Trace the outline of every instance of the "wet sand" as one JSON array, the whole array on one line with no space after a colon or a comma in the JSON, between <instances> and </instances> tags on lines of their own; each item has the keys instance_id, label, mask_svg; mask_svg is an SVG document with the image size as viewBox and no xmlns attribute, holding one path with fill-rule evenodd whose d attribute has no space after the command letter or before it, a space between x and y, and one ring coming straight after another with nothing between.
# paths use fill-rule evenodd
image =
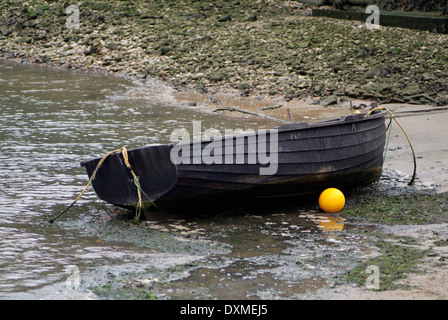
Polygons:
<instances>
[{"instance_id":1,"label":"wet sand","mask_svg":"<svg viewBox=\"0 0 448 320\"><path fill-rule=\"evenodd\" d=\"M448 127L448 109L441 107L434 107L422 106L393 104L395 105L386 105L396 116L407 132L414 147L417 158L417 177L424 183L440 192L444 192L448 191L448 144L446 136L446 131ZM412 174L413 166L411 150L404 134L395 123L392 128L391 136L385 162L385 167L401 171L407 174Z\"/></svg>"},{"instance_id":2,"label":"wet sand","mask_svg":"<svg viewBox=\"0 0 448 320\"><path fill-rule=\"evenodd\" d=\"M281 96L257 96L243 97L237 92L226 91L228 92L213 94L203 94L191 92L177 92L173 95L181 105L186 105L196 104L190 107L201 111L218 115L234 117L243 117L247 118L249 123L251 118L258 121L265 119L265 127L272 127L285 122L317 122L349 114L352 112L348 101L342 102L338 105L325 107L313 103L312 99L297 100L285 101ZM243 110L257 115L251 115L246 113L242 113ZM231 111L225 108L241 110Z\"/></svg>"}]
</instances>

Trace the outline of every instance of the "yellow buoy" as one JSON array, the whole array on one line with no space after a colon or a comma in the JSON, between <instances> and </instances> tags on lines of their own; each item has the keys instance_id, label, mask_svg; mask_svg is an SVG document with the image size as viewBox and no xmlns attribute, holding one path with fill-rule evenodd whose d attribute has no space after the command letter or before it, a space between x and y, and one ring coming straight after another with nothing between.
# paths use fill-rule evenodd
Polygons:
<instances>
[{"instance_id":1,"label":"yellow buoy","mask_svg":"<svg viewBox=\"0 0 448 320\"><path fill-rule=\"evenodd\" d=\"M345 204L345 199L344 195L339 189L333 188L328 188L322 192L319 198L319 207L324 211L330 213L335 213L340 212L343 208Z\"/></svg>"}]
</instances>

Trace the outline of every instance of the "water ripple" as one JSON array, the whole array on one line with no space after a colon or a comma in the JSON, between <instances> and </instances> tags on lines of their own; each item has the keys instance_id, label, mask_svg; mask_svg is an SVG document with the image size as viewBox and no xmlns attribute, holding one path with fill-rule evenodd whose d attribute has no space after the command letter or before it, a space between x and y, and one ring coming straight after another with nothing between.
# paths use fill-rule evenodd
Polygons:
<instances>
[{"instance_id":1,"label":"water ripple","mask_svg":"<svg viewBox=\"0 0 448 320\"><path fill-rule=\"evenodd\" d=\"M0 166L0 296L13 292L22 292L63 281L67 276L63 269L68 265L73 264L86 267L121 260L132 263L139 254L133 249L107 245L97 246L95 233L91 232L81 213L76 220L80 225L73 229L49 225L45 222L68 205L87 183L87 176L79 164L82 160L103 155L108 151L126 145L130 148L139 147L143 144L169 142L170 131L179 126L191 126L191 119L202 120L216 126L216 118L177 108L170 89L156 81L137 82L91 74L75 73L0 61ZM89 218L104 215L103 211L88 206L93 203L98 203L93 192L88 192L79 203L79 210L84 210ZM220 121L220 125L240 126L233 120L227 123Z\"/></svg>"}]
</instances>

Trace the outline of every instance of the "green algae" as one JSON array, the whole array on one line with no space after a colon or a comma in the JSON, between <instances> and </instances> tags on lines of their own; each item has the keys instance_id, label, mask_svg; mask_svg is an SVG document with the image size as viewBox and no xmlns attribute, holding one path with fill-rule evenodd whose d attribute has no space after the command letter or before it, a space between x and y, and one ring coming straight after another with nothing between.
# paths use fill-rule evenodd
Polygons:
<instances>
[{"instance_id":1,"label":"green algae","mask_svg":"<svg viewBox=\"0 0 448 320\"><path fill-rule=\"evenodd\" d=\"M380 255L376 257L366 260L345 274L343 277L344 278L361 286L365 286L371 273L366 272L369 266L374 266L378 268L379 276L378 291L392 290L406 287L397 283L397 281L404 278L411 272L418 272L418 267L423 258L427 256L429 250L423 250L406 246L394 244L380 239L375 245L380 249Z\"/></svg>"},{"instance_id":2,"label":"green algae","mask_svg":"<svg viewBox=\"0 0 448 320\"><path fill-rule=\"evenodd\" d=\"M448 63L448 46L439 35L397 28L373 31L361 27L359 23L307 16L306 10L299 11L282 1L265 2L252 0L242 2L162 1L110 1L106 2L86 1L80 6L79 29L66 29L66 2L60 1L53 2L41 0L27 3L8 1L0 10L0 53L4 56L53 65L66 65L71 68L95 68L118 73L143 74L161 78L172 85L195 90L199 87L211 90L236 89L244 83L250 82L252 94L266 94L275 90L277 95L286 95L287 99L334 94L386 101L406 102L413 101L441 105L448 101L447 75L442 71ZM103 42L94 53L83 47L90 44L91 36L100 35ZM60 46L68 45L72 48L60 56ZM430 100L415 96L415 92L424 93ZM294 95L286 93L292 89L296 90ZM119 53L120 59L113 59ZM205 75L198 78L198 72ZM313 86L309 85L313 77Z\"/></svg>"},{"instance_id":3,"label":"green algae","mask_svg":"<svg viewBox=\"0 0 448 320\"><path fill-rule=\"evenodd\" d=\"M416 193L405 194L393 196L382 193L372 193L363 195L355 199L344 208L344 217L356 217L364 219L370 222L393 225L400 224L422 224L446 222L448 218L448 193L439 194L433 193Z\"/></svg>"}]
</instances>

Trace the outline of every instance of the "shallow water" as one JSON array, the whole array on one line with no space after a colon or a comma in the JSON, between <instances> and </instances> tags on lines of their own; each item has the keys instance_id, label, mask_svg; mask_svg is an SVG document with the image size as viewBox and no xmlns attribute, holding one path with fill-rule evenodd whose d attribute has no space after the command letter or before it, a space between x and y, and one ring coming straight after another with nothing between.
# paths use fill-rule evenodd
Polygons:
<instances>
[{"instance_id":1,"label":"shallow water","mask_svg":"<svg viewBox=\"0 0 448 320\"><path fill-rule=\"evenodd\" d=\"M99 201L92 191L87 192L65 216L52 225L46 222L68 206L88 182L85 173L79 165L80 161L101 155L125 145L131 149L145 144L169 142L171 132L178 127L190 128L193 120L202 120L202 128L231 129L257 127L261 122L210 115L181 107L173 97L171 89L156 81L133 81L116 77L51 69L0 61L0 299L53 299L153 298L166 299L200 298L205 299L294 298L333 282L332 278L356 263L365 252L363 236L352 233L350 225L340 217L326 216L311 207L266 213L243 212L200 219L182 220L178 217L154 215L154 220L133 226L128 219L114 218L123 212Z\"/></svg>"}]
</instances>

